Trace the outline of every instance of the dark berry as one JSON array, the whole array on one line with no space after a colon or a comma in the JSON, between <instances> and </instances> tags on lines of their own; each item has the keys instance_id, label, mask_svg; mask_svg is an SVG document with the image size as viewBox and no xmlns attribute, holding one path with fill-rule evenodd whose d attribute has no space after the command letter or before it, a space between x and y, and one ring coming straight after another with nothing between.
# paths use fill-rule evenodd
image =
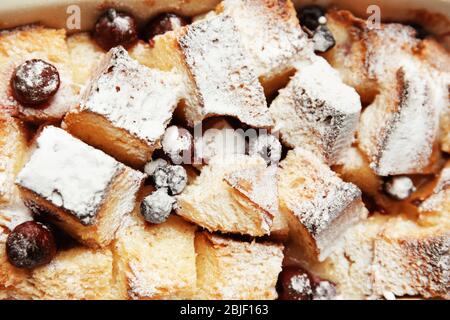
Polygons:
<instances>
[{"instance_id":1,"label":"dark berry","mask_svg":"<svg viewBox=\"0 0 450 320\"><path fill-rule=\"evenodd\" d=\"M156 188L168 188L172 195L177 195L183 191L187 183L187 175L186 171L182 166L176 165L165 165L157 167L154 171L153 176L153 180Z\"/></svg>"},{"instance_id":2,"label":"dark berry","mask_svg":"<svg viewBox=\"0 0 450 320\"><path fill-rule=\"evenodd\" d=\"M183 191L187 184L187 175L186 171L183 167L179 165L175 165L170 167L168 179L168 186L170 191L172 195L176 195L181 193Z\"/></svg>"},{"instance_id":3,"label":"dark berry","mask_svg":"<svg viewBox=\"0 0 450 320\"><path fill-rule=\"evenodd\" d=\"M187 129L180 127L175 126L171 126L166 129L164 136L162 140L162 146L165 153L170 159L174 164L190 164L192 159L193 149L193 138L191 134Z\"/></svg>"},{"instance_id":4,"label":"dark berry","mask_svg":"<svg viewBox=\"0 0 450 320\"><path fill-rule=\"evenodd\" d=\"M314 31L319 25L319 18L325 15L325 12L323 8L319 6L315 5L309 5L301 8L298 15L299 15L300 24L305 27L309 29L310 31Z\"/></svg>"},{"instance_id":5,"label":"dark berry","mask_svg":"<svg viewBox=\"0 0 450 320\"><path fill-rule=\"evenodd\" d=\"M333 48L334 47L336 43L334 37L332 33L326 25L320 25L315 31L313 36L314 50L317 52L325 52Z\"/></svg>"},{"instance_id":6,"label":"dark berry","mask_svg":"<svg viewBox=\"0 0 450 320\"><path fill-rule=\"evenodd\" d=\"M291 267L284 267L278 278L277 289L279 293L279 298L283 300L312 300L333 299L336 295L336 286L332 282L325 280L313 275L300 267L289 266Z\"/></svg>"},{"instance_id":7,"label":"dark berry","mask_svg":"<svg viewBox=\"0 0 450 320\"><path fill-rule=\"evenodd\" d=\"M153 173L152 177L156 188L167 188L169 185L169 179L170 165L161 165L156 168Z\"/></svg>"},{"instance_id":8,"label":"dark berry","mask_svg":"<svg viewBox=\"0 0 450 320\"><path fill-rule=\"evenodd\" d=\"M48 227L40 223L31 221L18 225L8 236L6 243L6 252L10 263L19 268L26 268L31 269L48 263L53 259L56 254L56 246L53 234Z\"/></svg>"},{"instance_id":9,"label":"dark berry","mask_svg":"<svg viewBox=\"0 0 450 320\"><path fill-rule=\"evenodd\" d=\"M386 178L383 184L383 188L384 192L392 198L396 200L404 200L410 197L411 194L416 191L413 181L409 177L405 176L392 176Z\"/></svg>"},{"instance_id":10,"label":"dark berry","mask_svg":"<svg viewBox=\"0 0 450 320\"><path fill-rule=\"evenodd\" d=\"M268 165L277 164L281 158L282 148L281 144L277 138L272 135L262 134L255 139L251 140L249 146L249 155L260 155L266 161Z\"/></svg>"},{"instance_id":11,"label":"dark berry","mask_svg":"<svg viewBox=\"0 0 450 320\"><path fill-rule=\"evenodd\" d=\"M169 195L166 188L158 189L148 196L143 200L140 207L142 215L146 221L155 224L159 224L165 222L169 217L175 203L175 198Z\"/></svg>"},{"instance_id":12,"label":"dark berry","mask_svg":"<svg viewBox=\"0 0 450 320\"><path fill-rule=\"evenodd\" d=\"M305 271L300 268L294 267L285 267L279 276L278 283L279 298L283 300L312 300L312 289L311 282L309 276Z\"/></svg>"},{"instance_id":13,"label":"dark berry","mask_svg":"<svg viewBox=\"0 0 450 320\"><path fill-rule=\"evenodd\" d=\"M171 13L164 13L157 16L150 21L145 27L142 33L142 37L145 41L149 41L152 45L153 38L158 35L161 35L169 31L171 31L186 25L190 23L190 18L184 17Z\"/></svg>"},{"instance_id":14,"label":"dark berry","mask_svg":"<svg viewBox=\"0 0 450 320\"><path fill-rule=\"evenodd\" d=\"M17 67L12 75L11 82L12 91L15 99L24 104L31 106L41 104L49 100L58 91L60 84L60 80L59 73L55 66L49 63L39 59L33 59L26 61Z\"/></svg>"},{"instance_id":15,"label":"dark berry","mask_svg":"<svg viewBox=\"0 0 450 320\"><path fill-rule=\"evenodd\" d=\"M96 41L103 49L107 50L120 45L126 48L128 48L137 41L137 24L133 16L127 14L122 12L118 12L114 9L108 9L97 21L94 29L93 36Z\"/></svg>"},{"instance_id":16,"label":"dark berry","mask_svg":"<svg viewBox=\"0 0 450 320\"><path fill-rule=\"evenodd\" d=\"M154 172L159 168L168 166L169 165L167 161L161 158L159 158L149 162L146 164L144 169L145 173L149 175L149 176L153 176Z\"/></svg>"}]
</instances>

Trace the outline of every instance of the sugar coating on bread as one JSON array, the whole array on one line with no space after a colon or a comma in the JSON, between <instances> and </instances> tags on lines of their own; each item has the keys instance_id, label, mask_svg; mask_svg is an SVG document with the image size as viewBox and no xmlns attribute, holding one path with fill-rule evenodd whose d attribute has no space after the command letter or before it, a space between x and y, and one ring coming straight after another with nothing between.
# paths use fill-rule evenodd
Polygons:
<instances>
[{"instance_id":1,"label":"sugar coating on bread","mask_svg":"<svg viewBox=\"0 0 450 320\"><path fill-rule=\"evenodd\" d=\"M420 296L428 298L435 297L448 298L449 261L449 253L450 239L448 231L448 224L425 227L419 224L417 220L407 215L399 214L391 216L387 215L375 214L363 222L353 227L345 234L343 246L333 252L324 262L314 265L311 270L320 276L337 283L340 297L346 299L356 299L379 298L385 296Z\"/></svg>"},{"instance_id":2,"label":"sugar coating on bread","mask_svg":"<svg viewBox=\"0 0 450 320\"><path fill-rule=\"evenodd\" d=\"M154 225L143 222L138 213L133 218L139 222L130 223L118 233L118 237L114 245L114 251L116 255L118 270L118 277L123 279L122 281L129 298L134 299L188 299L193 297L196 285L196 256L194 246L195 226L174 215L162 224Z\"/></svg>"},{"instance_id":3,"label":"sugar coating on bread","mask_svg":"<svg viewBox=\"0 0 450 320\"><path fill-rule=\"evenodd\" d=\"M297 72L291 79L287 87L281 90L278 96L272 103L270 107L270 113L275 123L274 130L280 132L283 143L291 147L301 147L309 149L325 159L330 163L334 163L345 149L351 144L357 127L361 105L359 97L354 89L342 83L341 79L334 69L323 58L317 57L310 61L306 61L296 64Z\"/></svg>"},{"instance_id":4,"label":"sugar coating on bread","mask_svg":"<svg viewBox=\"0 0 450 320\"><path fill-rule=\"evenodd\" d=\"M72 72L68 48L65 40L66 34L64 29L58 30L46 28L39 26L33 25L14 29L2 31L0 33L0 105L9 112L25 120L38 123L47 122L55 122L61 119L68 110L76 104L76 97L72 81ZM30 59L41 59L53 65L57 68L60 79L60 86L56 94L48 102L41 104L39 108L30 108L18 102L12 95L12 89L10 85L10 80L14 71L17 66Z\"/></svg>"},{"instance_id":5,"label":"sugar coating on bread","mask_svg":"<svg viewBox=\"0 0 450 320\"><path fill-rule=\"evenodd\" d=\"M111 50L101 64L96 75L84 93L80 105L80 111L90 111L104 116L114 125L127 131L150 144L155 143L164 133L165 127L170 120L179 98L179 83L176 75L147 68L141 65L135 60L131 59L125 49L118 47Z\"/></svg>"},{"instance_id":6,"label":"sugar coating on bread","mask_svg":"<svg viewBox=\"0 0 450 320\"><path fill-rule=\"evenodd\" d=\"M278 201L277 192L268 192L268 190L277 190L276 178L277 166L271 166L267 168L262 167L258 168L247 168L231 172L224 177L225 181L252 201L257 204L263 209L275 215L278 211Z\"/></svg>"},{"instance_id":7,"label":"sugar coating on bread","mask_svg":"<svg viewBox=\"0 0 450 320\"><path fill-rule=\"evenodd\" d=\"M278 177L278 182L280 198L280 205L289 222L292 240L304 251L303 259L307 263L316 260L324 260L340 242L345 231L351 226L364 219L367 215L367 211L361 201L361 191L353 184L344 182L317 157L309 151L298 148L289 152L287 156L280 164L281 168Z\"/></svg>"},{"instance_id":8,"label":"sugar coating on bread","mask_svg":"<svg viewBox=\"0 0 450 320\"><path fill-rule=\"evenodd\" d=\"M78 219L85 225L95 224L96 214L104 199L109 185L120 172L124 166L102 152L87 145L73 137L65 131L56 127L48 126L42 131L36 142L36 147L29 161L20 172L17 178L17 183L22 187L29 189L58 207L64 208Z\"/></svg>"},{"instance_id":9,"label":"sugar coating on bread","mask_svg":"<svg viewBox=\"0 0 450 320\"><path fill-rule=\"evenodd\" d=\"M213 299L274 299L278 296L275 288L283 257L283 246L277 244L239 241L206 232L196 234L195 245L197 256L197 291L196 298L204 300Z\"/></svg>"},{"instance_id":10,"label":"sugar coating on bread","mask_svg":"<svg viewBox=\"0 0 450 320\"><path fill-rule=\"evenodd\" d=\"M258 236L269 235L273 219L273 213L266 211L263 207L276 207L276 203L268 204L269 199L275 199L277 190L272 181L266 186L261 183L267 179L276 179L273 174L266 175L272 171L267 171L265 160L258 156L235 155L224 158L220 157L213 158L209 164L203 168L200 176L195 179L192 184L188 185L183 193L177 197L178 208L177 213L187 219L209 230ZM242 175L245 169L261 174L261 178L245 179L249 175ZM261 196L252 195L252 190L258 190L266 195L266 199L259 202ZM236 184L238 179L240 183Z\"/></svg>"},{"instance_id":11,"label":"sugar coating on bread","mask_svg":"<svg viewBox=\"0 0 450 320\"><path fill-rule=\"evenodd\" d=\"M72 136L64 130L52 126L44 128L36 141L36 147L29 160L17 177L16 182L20 188L23 200L31 209L50 214L55 223L71 235L88 246L97 247L104 247L110 243L124 216L133 210L135 203L136 195L141 185L145 175L129 168L99 150L95 149Z\"/></svg>"},{"instance_id":12,"label":"sugar coating on bread","mask_svg":"<svg viewBox=\"0 0 450 320\"><path fill-rule=\"evenodd\" d=\"M450 161L446 166L441 172L432 193L425 201L421 203L420 208L420 212L441 212L445 214L450 214Z\"/></svg>"},{"instance_id":13,"label":"sugar coating on bread","mask_svg":"<svg viewBox=\"0 0 450 320\"><path fill-rule=\"evenodd\" d=\"M414 221L401 216L397 216L389 220L383 231L374 242L374 259L373 263L374 293L379 295L386 291L393 292L396 296L411 295L420 295L427 298L436 297L449 298L450 262L450 223L443 221L440 225L424 227Z\"/></svg>"},{"instance_id":14,"label":"sugar coating on bread","mask_svg":"<svg viewBox=\"0 0 450 320\"><path fill-rule=\"evenodd\" d=\"M144 165L148 160L153 150L159 146L159 141L179 101L182 89L181 80L176 74L147 68L131 58L123 47L117 47L110 50L95 72L87 86L82 93L79 107L68 115L65 120L65 124L70 132L91 144L102 149L123 161L135 166ZM90 131L97 129L105 131L100 137ZM99 121L86 121L91 117L99 117ZM121 138L116 137L122 134ZM131 141L127 145L126 141Z\"/></svg>"},{"instance_id":15,"label":"sugar coating on bread","mask_svg":"<svg viewBox=\"0 0 450 320\"><path fill-rule=\"evenodd\" d=\"M360 128L358 133L359 145L370 159L372 169L379 175L388 175L418 173L429 164L433 144L437 136L439 109L432 102L430 87L433 85L422 68L414 64L406 64L397 71L395 85L389 90L384 90L362 114Z\"/></svg>"},{"instance_id":16,"label":"sugar coating on bread","mask_svg":"<svg viewBox=\"0 0 450 320\"><path fill-rule=\"evenodd\" d=\"M294 6L290 1L258 0L225 0L219 6L222 12L232 17L239 32L243 45L247 51L253 63L256 74L260 77L269 78L277 76L293 67L293 62L301 57L312 55L312 51L307 40L307 36L301 29Z\"/></svg>"},{"instance_id":17,"label":"sugar coating on bread","mask_svg":"<svg viewBox=\"0 0 450 320\"><path fill-rule=\"evenodd\" d=\"M212 18L196 22L182 30L177 40L184 60L195 85L197 100L196 105L187 105L186 118L191 125L202 120L205 116L220 115L227 115L236 117L244 123L257 127L267 127L273 124L268 114L267 105L262 87L259 82L251 62L242 46L239 34L232 18L227 15L219 15Z\"/></svg>"}]
</instances>

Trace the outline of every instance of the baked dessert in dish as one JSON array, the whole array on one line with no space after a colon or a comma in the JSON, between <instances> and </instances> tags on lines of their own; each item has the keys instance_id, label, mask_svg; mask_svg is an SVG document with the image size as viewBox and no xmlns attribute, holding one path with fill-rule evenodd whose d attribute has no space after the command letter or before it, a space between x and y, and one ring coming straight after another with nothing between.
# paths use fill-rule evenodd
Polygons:
<instances>
[{"instance_id":1,"label":"baked dessert in dish","mask_svg":"<svg viewBox=\"0 0 450 320\"><path fill-rule=\"evenodd\" d=\"M377 27L339 7L322 7L289 0L213 0L209 1L156 1L117 8L105 6L87 30L72 33L38 24L18 26L0 32L0 299L275 299L300 300L417 298L450 299L449 277L450 273L450 53L438 34L423 32L404 22L383 22Z\"/></svg>"}]
</instances>

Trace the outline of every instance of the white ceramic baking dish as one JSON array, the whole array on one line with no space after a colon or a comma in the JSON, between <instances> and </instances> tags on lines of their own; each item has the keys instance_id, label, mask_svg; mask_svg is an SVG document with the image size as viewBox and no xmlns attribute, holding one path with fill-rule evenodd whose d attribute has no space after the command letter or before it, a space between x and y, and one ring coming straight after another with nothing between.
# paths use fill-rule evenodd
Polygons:
<instances>
[{"instance_id":1,"label":"white ceramic baking dish","mask_svg":"<svg viewBox=\"0 0 450 320\"><path fill-rule=\"evenodd\" d=\"M74 12L74 5L80 9L81 19L81 31L90 29L101 11L109 6L126 10L134 14L141 23L161 12L171 11L191 16L213 9L220 0L1 0L0 5L0 28L9 28L20 25L36 22L40 22L49 27L66 27L67 18ZM334 4L341 8L348 9L360 16L368 16L367 8L371 5L379 5L382 21L414 21L422 24L431 31L450 38L450 0L323 0L293 0L298 7L304 4L315 3L326 5Z\"/></svg>"}]
</instances>

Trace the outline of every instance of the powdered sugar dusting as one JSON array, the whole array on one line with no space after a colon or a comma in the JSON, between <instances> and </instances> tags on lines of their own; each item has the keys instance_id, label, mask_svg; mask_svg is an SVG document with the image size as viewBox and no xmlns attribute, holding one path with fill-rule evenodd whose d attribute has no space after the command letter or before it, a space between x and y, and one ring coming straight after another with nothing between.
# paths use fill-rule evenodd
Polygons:
<instances>
[{"instance_id":1,"label":"powdered sugar dusting","mask_svg":"<svg viewBox=\"0 0 450 320\"><path fill-rule=\"evenodd\" d=\"M174 73L150 69L141 65L130 57L124 48L117 47L110 50L83 93L80 104L80 111L87 110L104 116L116 126L123 129L149 144L154 144L163 135L164 131L181 96L182 88L181 79Z\"/></svg>"},{"instance_id":2,"label":"powdered sugar dusting","mask_svg":"<svg viewBox=\"0 0 450 320\"><path fill-rule=\"evenodd\" d=\"M190 25L178 39L182 52L196 84L200 96L202 106L188 106L188 108L200 108L203 117L214 115L227 115L236 117L242 122L255 127L269 127L272 123L268 111L263 89L245 51L242 47L238 32L233 20L230 16L222 14L205 20L201 20ZM199 121L203 119L189 119L193 122Z\"/></svg>"},{"instance_id":3,"label":"powdered sugar dusting","mask_svg":"<svg viewBox=\"0 0 450 320\"><path fill-rule=\"evenodd\" d=\"M335 70L323 58L317 57L296 64L298 71L289 83L287 87L281 90L279 95L270 106L270 112L275 123L274 130L280 132L282 141L289 146L307 148L323 157L330 163L335 162L343 151L351 145L357 126L361 107L361 103L358 95L354 89L344 84Z\"/></svg>"},{"instance_id":4,"label":"powdered sugar dusting","mask_svg":"<svg viewBox=\"0 0 450 320\"><path fill-rule=\"evenodd\" d=\"M347 207L361 196L361 191L353 184L344 182L322 162L318 158L308 151L303 149L295 149L288 157L290 161L296 161L298 166L301 166L302 173L296 172L299 178L299 183L295 184L295 189L287 189L283 194L283 200L287 206L307 229L313 237L318 237L322 232L326 230L340 217ZM285 161L280 163L282 168L281 172L291 170ZM288 173L281 173L284 175Z\"/></svg>"},{"instance_id":5,"label":"powdered sugar dusting","mask_svg":"<svg viewBox=\"0 0 450 320\"><path fill-rule=\"evenodd\" d=\"M311 283L307 274L305 273L306 274L301 274L293 276L290 280L290 282L289 287L297 293L300 294L309 295L313 294L311 286Z\"/></svg>"},{"instance_id":6,"label":"powdered sugar dusting","mask_svg":"<svg viewBox=\"0 0 450 320\"><path fill-rule=\"evenodd\" d=\"M277 166L271 166L266 169L264 165L260 167L249 168L233 171L225 176L225 180L234 188L238 190L246 196L253 202L265 210L273 215L278 214L278 198L276 174L278 169Z\"/></svg>"},{"instance_id":7,"label":"powdered sugar dusting","mask_svg":"<svg viewBox=\"0 0 450 320\"><path fill-rule=\"evenodd\" d=\"M307 56L312 55L312 50L306 36L302 30L296 16L296 11L287 1L257 0L225 0L222 3L224 13L232 17L235 22L244 46L251 58L255 71L258 76L269 76L284 69L292 67L293 62Z\"/></svg>"},{"instance_id":8,"label":"powdered sugar dusting","mask_svg":"<svg viewBox=\"0 0 450 320\"><path fill-rule=\"evenodd\" d=\"M437 106L432 104L430 87L434 86L426 71L413 63L409 63L405 61L397 73L396 84L393 88L384 90L364 112L362 116L359 135L362 149L367 153L371 160L371 166L378 175L394 175L420 172L421 169L428 165L433 145L437 135L439 120Z\"/></svg>"},{"instance_id":9,"label":"powdered sugar dusting","mask_svg":"<svg viewBox=\"0 0 450 320\"><path fill-rule=\"evenodd\" d=\"M99 206L101 205L107 192L109 185L117 175L123 170L124 166L102 152L91 147L76 139L63 130L55 127L49 126L44 129L38 138L36 148L29 161L18 175L16 183L21 186L39 195L53 204L69 212L79 219L85 225L94 224Z\"/></svg>"},{"instance_id":10,"label":"powdered sugar dusting","mask_svg":"<svg viewBox=\"0 0 450 320\"><path fill-rule=\"evenodd\" d=\"M420 205L420 209L422 212L433 211L445 212L450 208L449 204L450 200L450 166L448 166L442 170L440 176L431 196L427 199Z\"/></svg>"}]
</instances>

